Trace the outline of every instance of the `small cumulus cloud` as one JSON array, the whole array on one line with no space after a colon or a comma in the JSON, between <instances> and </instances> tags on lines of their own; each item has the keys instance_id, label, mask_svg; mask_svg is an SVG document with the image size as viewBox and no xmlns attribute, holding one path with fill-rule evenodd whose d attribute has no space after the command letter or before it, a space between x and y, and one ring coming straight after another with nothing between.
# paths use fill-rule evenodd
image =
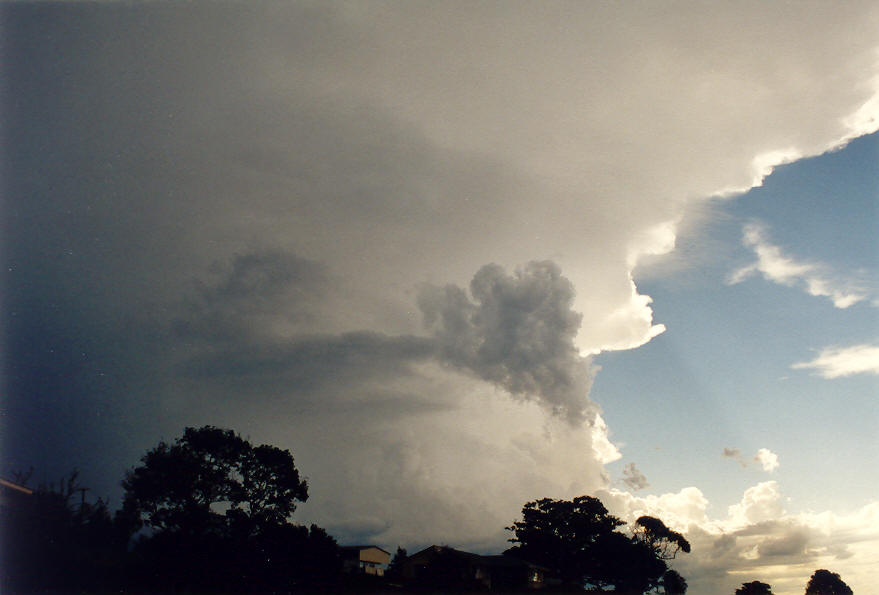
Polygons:
<instances>
[{"instance_id":1,"label":"small cumulus cloud","mask_svg":"<svg viewBox=\"0 0 879 595\"><path fill-rule=\"evenodd\" d=\"M745 225L743 229L743 244L753 250L758 259L753 263L735 270L728 278L728 284L737 284L758 273L769 281L791 287L803 287L810 295L830 298L836 308L844 309L866 299L868 295L853 282L844 280L831 279L827 267L821 264L804 262L786 254L769 240L767 230L762 223L752 222Z\"/></svg>"},{"instance_id":2,"label":"small cumulus cloud","mask_svg":"<svg viewBox=\"0 0 879 595\"><path fill-rule=\"evenodd\" d=\"M760 464L763 470L770 473L779 467L778 456L767 448L760 448L755 455L752 460ZM739 448L733 448L725 447L722 452L723 457L735 460L744 468L749 466L749 462Z\"/></svg>"},{"instance_id":3,"label":"small cumulus cloud","mask_svg":"<svg viewBox=\"0 0 879 595\"><path fill-rule=\"evenodd\" d=\"M623 470L623 483L630 489L634 491L645 489L650 485L647 480L646 476L637 468L635 463L633 462L625 466Z\"/></svg>"},{"instance_id":4,"label":"small cumulus cloud","mask_svg":"<svg viewBox=\"0 0 879 595\"><path fill-rule=\"evenodd\" d=\"M812 360L793 364L790 368L797 369L812 369L815 375L828 379L832 379L860 374L879 374L879 346L867 344L861 344L848 347L833 347L822 350L818 356Z\"/></svg>"},{"instance_id":5,"label":"small cumulus cloud","mask_svg":"<svg viewBox=\"0 0 879 595\"><path fill-rule=\"evenodd\" d=\"M776 454L765 448L760 448L754 458L762 467L764 471L769 472L776 470L779 466L778 456Z\"/></svg>"}]
</instances>

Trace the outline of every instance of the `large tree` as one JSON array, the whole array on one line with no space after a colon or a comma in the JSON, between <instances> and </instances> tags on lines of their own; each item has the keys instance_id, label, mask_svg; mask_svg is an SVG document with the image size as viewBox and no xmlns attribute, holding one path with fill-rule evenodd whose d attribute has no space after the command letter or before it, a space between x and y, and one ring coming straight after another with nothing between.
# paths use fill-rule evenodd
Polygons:
<instances>
[{"instance_id":1,"label":"large tree","mask_svg":"<svg viewBox=\"0 0 879 595\"><path fill-rule=\"evenodd\" d=\"M158 591L261 591L290 590L294 584L302 588L310 582L332 580L341 565L335 540L319 527L303 527L290 522L297 503L308 499L308 485L301 479L290 451L267 445L255 446L231 430L206 426L201 428L186 428L182 436L172 443L161 442L142 457L141 464L127 473L123 483L125 490L122 516L130 520L132 529L145 524L152 532L136 541L134 551L133 580L142 587Z\"/></svg>"},{"instance_id":2,"label":"large tree","mask_svg":"<svg viewBox=\"0 0 879 595\"><path fill-rule=\"evenodd\" d=\"M663 576L660 584L663 588L664 595L683 595L686 593L688 586L686 580L676 571L670 568Z\"/></svg>"},{"instance_id":3,"label":"large tree","mask_svg":"<svg viewBox=\"0 0 879 595\"><path fill-rule=\"evenodd\" d=\"M306 501L308 495L306 482L301 479L290 451L267 445L254 446L233 431L209 426L198 428L186 428L183 435L172 444L161 442L142 457L140 465L127 473L123 483L125 493L123 509L137 521L145 523L155 531L200 536L232 529L256 532L271 526L286 524L298 502Z\"/></svg>"},{"instance_id":4,"label":"large tree","mask_svg":"<svg viewBox=\"0 0 879 595\"><path fill-rule=\"evenodd\" d=\"M773 595L769 584L758 581L751 581L753 582L743 583L741 587L735 591L735 595Z\"/></svg>"},{"instance_id":5,"label":"large tree","mask_svg":"<svg viewBox=\"0 0 879 595\"><path fill-rule=\"evenodd\" d=\"M563 581L570 583L582 583L583 579L597 574L599 564L597 542L625 523L609 513L600 500L589 496L581 496L569 501L546 498L525 504L522 510L523 519L508 527L516 536L509 541L519 544L510 549L507 553L553 569Z\"/></svg>"},{"instance_id":6,"label":"large tree","mask_svg":"<svg viewBox=\"0 0 879 595\"><path fill-rule=\"evenodd\" d=\"M643 593L658 586L667 568L665 554L677 548L689 551L689 545L682 536L668 529L657 518L640 524L632 537L616 530L626 523L609 513L600 500L589 496L581 496L570 501L546 499L526 503L522 511L522 519L506 529L516 533L510 541L518 544L505 553L551 568L559 578L568 584L580 586L613 587L616 592Z\"/></svg>"},{"instance_id":7,"label":"large tree","mask_svg":"<svg viewBox=\"0 0 879 595\"><path fill-rule=\"evenodd\" d=\"M688 553L692 550L690 544L682 534L667 527L661 520L651 516L641 516L635 522L634 535L637 540L643 543L653 550L658 558L665 560L674 559L678 551Z\"/></svg>"},{"instance_id":8,"label":"large tree","mask_svg":"<svg viewBox=\"0 0 879 595\"><path fill-rule=\"evenodd\" d=\"M813 574L808 583L806 588L805 595L852 595L853 591L841 578L839 574L825 569L819 569Z\"/></svg>"}]
</instances>

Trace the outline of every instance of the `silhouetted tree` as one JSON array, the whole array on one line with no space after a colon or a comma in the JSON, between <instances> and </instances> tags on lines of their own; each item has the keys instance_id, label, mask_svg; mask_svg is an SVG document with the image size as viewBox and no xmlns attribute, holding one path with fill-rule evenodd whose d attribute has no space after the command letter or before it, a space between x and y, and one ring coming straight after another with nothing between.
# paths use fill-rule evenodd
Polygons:
<instances>
[{"instance_id":1,"label":"silhouetted tree","mask_svg":"<svg viewBox=\"0 0 879 595\"><path fill-rule=\"evenodd\" d=\"M396 552L391 560L385 575L390 580L400 580L402 576L402 567L408 556L406 549L398 546Z\"/></svg>"},{"instance_id":2,"label":"silhouetted tree","mask_svg":"<svg viewBox=\"0 0 879 595\"><path fill-rule=\"evenodd\" d=\"M743 583L741 587L735 591L735 595L773 595L771 589L771 585L758 581L753 581L748 583Z\"/></svg>"},{"instance_id":3,"label":"silhouetted tree","mask_svg":"<svg viewBox=\"0 0 879 595\"><path fill-rule=\"evenodd\" d=\"M516 534L510 541L518 544L505 553L548 567L565 583L578 586L586 584L602 588L613 587L616 592L643 593L658 586L667 569L665 557L670 552L682 549L689 552L689 543L679 534L670 530L660 520L643 516L632 538L616 530L625 523L609 513L600 500L589 496L582 496L570 501L546 499L526 503L522 511L523 519L506 528Z\"/></svg>"},{"instance_id":4,"label":"silhouetted tree","mask_svg":"<svg viewBox=\"0 0 879 595\"><path fill-rule=\"evenodd\" d=\"M579 584L586 578L596 575L598 571L598 550L595 546L601 537L611 533L625 523L609 513L599 499L589 496L581 496L569 501L546 498L525 504L522 510L523 520L516 522L506 530L514 531L515 537L508 541L520 544L509 549L507 553L550 568L565 582Z\"/></svg>"},{"instance_id":5,"label":"silhouetted tree","mask_svg":"<svg viewBox=\"0 0 879 595\"><path fill-rule=\"evenodd\" d=\"M660 584L662 587L665 595L683 595L686 593L688 586L686 580L676 571L670 568L663 576Z\"/></svg>"},{"instance_id":6,"label":"silhouetted tree","mask_svg":"<svg viewBox=\"0 0 879 595\"><path fill-rule=\"evenodd\" d=\"M163 442L142 457L142 464L127 473L123 483L125 491L124 508L156 531L167 531L193 536L202 536L234 527L238 531L255 532L265 527L286 523L299 501L305 501L308 496L306 481L301 480L289 451L266 445L255 447L232 431L205 426L199 429L186 428L183 436L170 445Z\"/></svg>"},{"instance_id":7,"label":"silhouetted tree","mask_svg":"<svg viewBox=\"0 0 879 595\"><path fill-rule=\"evenodd\" d=\"M112 588L121 577L126 535L119 532L114 524L104 501L100 499L93 503L85 500L84 491L78 480L78 473L74 471L55 485L41 485L32 493L16 499L14 505L0 508L0 592L26 592L44 590L74 591L79 590L102 590ZM24 486L31 474L16 474L16 483Z\"/></svg>"},{"instance_id":8,"label":"silhouetted tree","mask_svg":"<svg viewBox=\"0 0 879 595\"><path fill-rule=\"evenodd\" d=\"M665 560L674 559L678 551L690 552L691 547L688 541L679 533L668 528L661 520L651 516L641 516L635 521L634 537L649 546L659 558Z\"/></svg>"},{"instance_id":9,"label":"silhouetted tree","mask_svg":"<svg viewBox=\"0 0 879 595\"><path fill-rule=\"evenodd\" d=\"M814 572L806 587L805 595L853 595L852 589L843 581L838 573L834 573L824 569L819 569Z\"/></svg>"},{"instance_id":10,"label":"silhouetted tree","mask_svg":"<svg viewBox=\"0 0 879 595\"><path fill-rule=\"evenodd\" d=\"M307 483L301 479L291 452L267 445L255 446L231 430L206 426L201 428L186 428L183 435L172 444L161 442L142 457L140 465L127 473L123 483L125 495L120 518L134 527L144 523L152 532L140 538L134 551L137 580L142 586L156 589L237 590L267 590L286 589L338 573L341 561L336 543L323 529L313 526L309 529L289 522L297 503L307 500Z\"/></svg>"}]
</instances>

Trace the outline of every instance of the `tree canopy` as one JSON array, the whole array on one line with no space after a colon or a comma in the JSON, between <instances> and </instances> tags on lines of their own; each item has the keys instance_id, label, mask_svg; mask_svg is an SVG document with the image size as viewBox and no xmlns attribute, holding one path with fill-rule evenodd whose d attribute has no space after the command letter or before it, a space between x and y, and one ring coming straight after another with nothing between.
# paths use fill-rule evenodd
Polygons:
<instances>
[{"instance_id":1,"label":"tree canopy","mask_svg":"<svg viewBox=\"0 0 879 595\"><path fill-rule=\"evenodd\" d=\"M183 435L172 444L161 442L141 458L141 465L128 472L123 482L125 493L123 508L137 521L145 523L154 530L194 535L202 535L235 527L255 531L287 523L297 504L308 498L307 483L301 480L290 451L267 445L254 446L233 431L209 426L198 428L186 428Z\"/></svg>"},{"instance_id":2,"label":"tree canopy","mask_svg":"<svg viewBox=\"0 0 879 595\"><path fill-rule=\"evenodd\" d=\"M660 584L662 587L665 595L683 595L686 593L688 586L686 580L676 571L670 568L663 576Z\"/></svg>"},{"instance_id":3,"label":"tree canopy","mask_svg":"<svg viewBox=\"0 0 879 595\"><path fill-rule=\"evenodd\" d=\"M806 588L805 595L853 595L852 589L843 581L838 573L834 573L825 569L819 569L813 574L808 583Z\"/></svg>"},{"instance_id":4,"label":"tree canopy","mask_svg":"<svg viewBox=\"0 0 879 595\"><path fill-rule=\"evenodd\" d=\"M635 522L634 534L637 539L645 544L655 552L656 556L663 560L674 559L678 551L689 553L691 549L690 544L681 533L671 530L661 520L651 516L641 516Z\"/></svg>"},{"instance_id":5,"label":"tree canopy","mask_svg":"<svg viewBox=\"0 0 879 595\"><path fill-rule=\"evenodd\" d=\"M617 592L642 593L658 586L668 568L665 561L679 550L689 551L690 547L682 535L669 529L659 520L652 517L642 517L631 537L616 530L626 524L622 520L610 514L599 499L589 496L581 496L569 501L546 498L526 503L522 510L522 520L506 528L516 534L510 541L517 544L504 553L550 568L564 582L574 585L590 585L600 587L613 587Z\"/></svg>"},{"instance_id":6,"label":"tree canopy","mask_svg":"<svg viewBox=\"0 0 879 595\"><path fill-rule=\"evenodd\" d=\"M741 587L735 591L735 595L773 595L769 584L758 581L754 581L747 583L743 583Z\"/></svg>"}]
</instances>

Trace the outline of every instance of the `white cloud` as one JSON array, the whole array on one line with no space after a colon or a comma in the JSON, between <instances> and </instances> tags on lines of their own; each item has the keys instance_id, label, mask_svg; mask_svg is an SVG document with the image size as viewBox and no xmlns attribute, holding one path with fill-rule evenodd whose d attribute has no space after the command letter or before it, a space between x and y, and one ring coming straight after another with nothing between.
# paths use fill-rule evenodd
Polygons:
<instances>
[{"instance_id":1,"label":"white cloud","mask_svg":"<svg viewBox=\"0 0 879 595\"><path fill-rule=\"evenodd\" d=\"M760 483L746 490L740 503L729 506L729 524L734 527L740 527L759 522L777 518L783 513L780 491L777 482L773 481Z\"/></svg>"},{"instance_id":2,"label":"white cloud","mask_svg":"<svg viewBox=\"0 0 879 595\"><path fill-rule=\"evenodd\" d=\"M879 346L867 344L861 344L848 347L836 347L824 349L815 359L805 362L796 363L790 366L794 369L812 369L818 375L824 378L831 379L860 374L879 374Z\"/></svg>"},{"instance_id":3,"label":"white cloud","mask_svg":"<svg viewBox=\"0 0 879 595\"><path fill-rule=\"evenodd\" d=\"M769 472L775 471L779 466L778 456L776 454L765 448L760 448L753 459L760 463L764 471Z\"/></svg>"},{"instance_id":4,"label":"white cloud","mask_svg":"<svg viewBox=\"0 0 879 595\"><path fill-rule=\"evenodd\" d=\"M688 487L676 493L640 496L617 490L603 490L598 494L611 512L630 523L643 513L658 517L677 530L684 532L692 547L692 553L678 555L671 565L685 576L693 592L709 595L726 595L746 581L759 580L769 583L777 595L801 595L809 577L817 568L828 568L839 573L855 592L869 593L875 584L875 560L879 554L879 502L870 503L849 513L821 512L789 513L784 510L782 492L777 481L761 482L745 490L740 502L729 507L727 516L716 518L708 516L709 502L698 488Z\"/></svg>"},{"instance_id":5,"label":"white cloud","mask_svg":"<svg viewBox=\"0 0 879 595\"><path fill-rule=\"evenodd\" d=\"M754 274L761 274L766 280L792 287L802 285L810 295L830 298L836 308L846 308L867 298L867 294L850 282L835 282L828 279L826 275L827 267L818 264L803 262L784 254L780 247L774 245L769 241L765 227L761 223L752 222L743 227L743 243L754 251L757 257L757 261L733 272L728 279L730 284L740 283Z\"/></svg>"}]
</instances>

